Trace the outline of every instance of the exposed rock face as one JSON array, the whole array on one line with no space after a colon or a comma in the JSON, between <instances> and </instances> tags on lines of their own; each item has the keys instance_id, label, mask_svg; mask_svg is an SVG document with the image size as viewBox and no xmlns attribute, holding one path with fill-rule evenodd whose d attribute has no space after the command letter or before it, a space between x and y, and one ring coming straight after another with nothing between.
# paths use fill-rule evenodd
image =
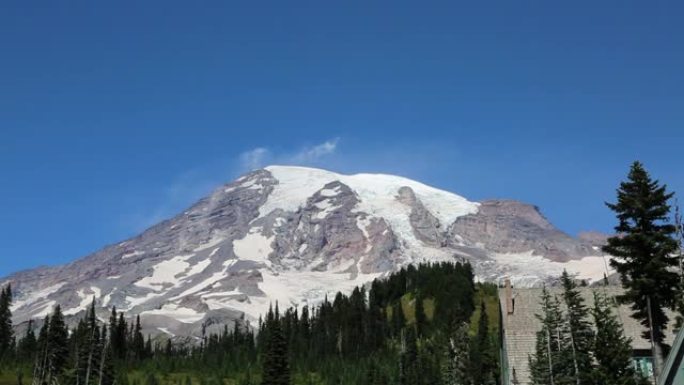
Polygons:
<instances>
[{"instance_id":1,"label":"exposed rock face","mask_svg":"<svg viewBox=\"0 0 684 385\"><path fill-rule=\"evenodd\" d=\"M460 196L433 188L405 178L386 175L342 175L315 169L275 166L253 172L219 188L184 212L149 229L136 237L110 246L67 265L20 272L1 280L0 284L11 282L17 295L13 311L17 323L44 316L59 302L68 317L76 318L95 297L101 317L105 318L113 305L131 315L140 314L149 332L178 338L198 335L203 326L209 329L234 320L253 322L276 300L282 307L315 303L338 291L348 291L410 263L467 259L473 264L478 277L495 280L506 274L521 283L534 284L558 274L564 267L581 275L587 273L571 264L578 258L599 255L591 243L575 239L557 230L532 206L512 201L470 202ZM536 269L529 269L532 258Z\"/></svg>"},{"instance_id":2,"label":"exposed rock face","mask_svg":"<svg viewBox=\"0 0 684 385\"><path fill-rule=\"evenodd\" d=\"M606 234L598 232L590 231L585 231L587 232L582 232L578 234L578 239L591 245L597 247L601 247L607 244L607 240L610 236Z\"/></svg>"},{"instance_id":3,"label":"exposed rock face","mask_svg":"<svg viewBox=\"0 0 684 385\"><path fill-rule=\"evenodd\" d=\"M420 200L417 199L412 189L404 186L399 189L398 200L411 208L409 219L415 235L420 241L427 245L435 247L444 247L446 243L445 233L438 219L427 210Z\"/></svg>"},{"instance_id":4,"label":"exposed rock face","mask_svg":"<svg viewBox=\"0 0 684 385\"><path fill-rule=\"evenodd\" d=\"M554 261L561 262L597 254L592 244L573 238L557 229L542 215L537 207L519 202L508 200L490 200L481 202L479 212L458 218L449 231L451 242L462 243L473 246L480 246L488 250L498 253L519 253L530 251Z\"/></svg>"}]
</instances>

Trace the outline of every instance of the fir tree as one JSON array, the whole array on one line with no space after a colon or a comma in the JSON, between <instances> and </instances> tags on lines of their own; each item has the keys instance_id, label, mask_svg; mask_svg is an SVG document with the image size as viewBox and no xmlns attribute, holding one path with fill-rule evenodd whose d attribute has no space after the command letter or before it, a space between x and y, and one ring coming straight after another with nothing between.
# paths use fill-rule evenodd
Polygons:
<instances>
[{"instance_id":1,"label":"fir tree","mask_svg":"<svg viewBox=\"0 0 684 385\"><path fill-rule=\"evenodd\" d=\"M19 341L17 349L17 354L20 362L33 363L36 353L38 349L38 345L35 334L33 320L29 320L25 334L23 338Z\"/></svg>"},{"instance_id":2,"label":"fir tree","mask_svg":"<svg viewBox=\"0 0 684 385\"><path fill-rule=\"evenodd\" d=\"M11 353L11 348L14 338L12 322L11 306L12 300L12 293L11 286L9 285L1 289L0 296L0 363Z\"/></svg>"},{"instance_id":3,"label":"fir tree","mask_svg":"<svg viewBox=\"0 0 684 385\"><path fill-rule=\"evenodd\" d=\"M43 385L47 370L48 350L48 339L50 319L49 314L44 320L37 339L38 352L37 350L34 363L33 380L32 385Z\"/></svg>"},{"instance_id":4,"label":"fir tree","mask_svg":"<svg viewBox=\"0 0 684 385\"><path fill-rule=\"evenodd\" d=\"M149 334L145 343L144 354L143 359L151 358L153 354L153 350L151 337Z\"/></svg>"},{"instance_id":5,"label":"fir tree","mask_svg":"<svg viewBox=\"0 0 684 385\"><path fill-rule=\"evenodd\" d=\"M145 350L146 350L145 341L144 337L142 333L142 328L139 314L136 318L136 321L132 335L132 351L134 360L139 362L146 357Z\"/></svg>"},{"instance_id":6,"label":"fir tree","mask_svg":"<svg viewBox=\"0 0 684 385\"><path fill-rule=\"evenodd\" d=\"M566 340L563 329L563 318L560 308L560 304L557 298L553 298L545 286L542 291L541 302L543 313L535 315L542 322L542 328L537 333L536 339L535 352L530 356L529 361L530 372L532 383L536 385L557 385L566 381L567 377L567 368L563 364L563 356L565 352Z\"/></svg>"},{"instance_id":7,"label":"fir tree","mask_svg":"<svg viewBox=\"0 0 684 385\"><path fill-rule=\"evenodd\" d=\"M119 335L118 320L118 316L117 312L116 307L113 307L110 315L109 322L109 345L111 346L112 354L113 358L118 358L121 350L123 350L123 345L125 345L121 343L122 336Z\"/></svg>"},{"instance_id":8,"label":"fir tree","mask_svg":"<svg viewBox=\"0 0 684 385\"><path fill-rule=\"evenodd\" d=\"M606 295L594 291L594 305L591 311L596 328L594 348L594 356L597 364L590 376L593 384L602 384L636 385L645 383L645 379L639 377L635 371L632 361L632 353L631 340L625 336L621 323L617 320L614 309Z\"/></svg>"},{"instance_id":9,"label":"fir tree","mask_svg":"<svg viewBox=\"0 0 684 385\"><path fill-rule=\"evenodd\" d=\"M92 304L75 329L68 334L59 308L43 325L36 341L35 385L112 385L114 377L118 385L129 384L125 373L131 370L142 371L146 376L134 376L129 380L132 385L144 385L148 374L156 375L157 382L172 385L184 384L179 377L173 378L168 373L197 373L198 383L213 385L221 383L221 379L230 379L237 384L259 384L255 362L264 368L263 383L289 383L291 369L294 383L318 384L397 383L401 366L405 368L403 382L412 385L441 384L442 368L449 362L442 353L447 343L439 327L434 327L434 318L426 323L422 336L417 336L418 325L406 325L401 307L401 302L412 294L419 298L429 298L441 325L451 318L457 322L472 319L471 304L474 293L470 274L463 264L417 265L375 282L367 297L362 287L355 290L348 296L339 293L333 303L325 302L317 307L291 308L283 313L270 311L268 318L261 324L258 338L238 320L232 329L224 327L222 332L213 334L208 330L201 347L168 344L153 346L149 337L141 355L135 352L142 335L142 326L136 319L128 325L123 314L113 309L107 325L99 325ZM467 343L449 361L454 373L461 365L469 368L467 325L462 336ZM404 328L403 338L393 338L390 332L393 321ZM113 360L115 341L129 349L120 349L125 358ZM401 361L397 348L402 342L405 348ZM496 296L495 287L493 292L481 291L483 296ZM457 306L458 311L443 311L438 309ZM462 373L470 385L470 374L465 369ZM115 365L121 369L118 377L113 374ZM494 380L490 377L482 381L488 385ZM480 336L489 332L480 326ZM474 347L483 339L473 338ZM479 323L487 324L484 313ZM26 337L20 341L19 346L31 339ZM463 345L458 343L453 334L454 347ZM60 364L58 357L64 357L66 362Z\"/></svg>"},{"instance_id":10,"label":"fir tree","mask_svg":"<svg viewBox=\"0 0 684 385\"><path fill-rule=\"evenodd\" d=\"M589 316L589 309L587 308L574 280L572 280L565 269L561 277L561 281L563 288L563 298L567 311L565 323L565 332L568 337L564 348L565 352L560 357L565 361L565 370L569 369L568 377L574 379L574 383L578 385L588 382L589 375L592 371L592 360L591 353L593 341L593 332Z\"/></svg>"},{"instance_id":11,"label":"fir tree","mask_svg":"<svg viewBox=\"0 0 684 385\"><path fill-rule=\"evenodd\" d=\"M77 340L76 342L78 350L78 365L77 375L79 378L78 384L87 385L95 385L97 381L96 373L100 365L101 351L100 345L101 341L100 330L97 321L95 310L95 300L94 298L84 318L75 334Z\"/></svg>"},{"instance_id":12,"label":"fir tree","mask_svg":"<svg viewBox=\"0 0 684 385\"><path fill-rule=\"evenodd\" d=\"M445 354L442 371L442 383L445 385L464 385L469 384L469 369L470 365L469 358L470 349L469 345L468 326L466 323L461 323L455 327L446 345Z\"/></svg>"},{"instance_id":13,"label":"fir tree","mask_svg":"<svg viewBox=\"0 0 684 385\"><path fill-rule=\"evenodd\" d=\"M418 365L418 350L416 332L414 328L408 327L401 332L401 346L399 380L399 385L408 385L419 384L421 375L419 366Z\"/></svg>"},{"instance_id":14,"label":"fir tree","mask_svg":"<svg viewBox=\"0 0 684 385\"><path fill-rule=\"evenodd\" d=\"M497 370L495 363L496 360L494 348L489 333L489 320L484 301L480 302L480 315L478 319L478 323L477 334L472 349L471 359L472 364L473 385L490 385L494 380L495 374Z\"/></svg>"},{"instance_id":15,"label":"fir tree","mask_svg":"<svg viewBox=\"0 0 684 385\"><path fill-rule=\"evenodd\" d=\"M677 230L674 225L667 223L670 207L668 203L673 194L667 192L666 186L652 179L641 163L635 162L631 167L627 181L621 183L617 193L617 203L606 205L617 214L618 224L614 229L618 235L608 239L607 245L603 247L603 251L615 257L610 263L619 273L625 292L619 299L622 303L631 303L634 317L647 327L644 337L653 341L654 349L654 369L656 376L660 373L663 361L664 332L669 318L663 309L675 307L681 279L676 271L679 261L676 255L677 243L673 236Z\"/></svg>"},{"instance_id":16,"label":"fir tree","mask_svg":"<svg viewBox=\"0 0 684 385\"><path fill-rule=\"evenodd\" d=\"M288 360L288 354L287 341L281 329L281 322L277 303L276 305L275 315L272 309L269 311L265 325L268 330L265 352L265 356L263 362L262 385L290 385L290 370Z\"/></svg>"},{"instance_id":17,"label":"fir tree","mask_svg":"<svg viewBox=\"0 0 684 385\"><path fill-rule=\"evenodd\" d=\"M106 338L107 334L107 329L105 325L103 325L101 335L102 337L99 345L100 357L100 364L98 370L98 378L97 385L113 385L115 380L114 355L112 348L111 341Z\"/></svg>"},{"instance_id":18,"label":"fir tree","mask_svg":"<svg viewBox=\"0 0 684 385\"><path fill-rule=\"evenodd\" d=\"M56 305L52 315L49 319L49 325L44 326L46 330L44 355L44 367L42 371L43 375L40 384L44 383L48 385L58 385L65 370L68 360L69 353L68 344L68 332L61 310L60 305Z\"/></svg>"},{"instance_id":19,"label":"fir tree","mask_svg":"<svg viewBox=\"0 0 684 385\"><path fill-rule=\"evenodd\" d=\"M119 313L119 316L116 328L116 332L114 335L113 344L115 355L116 353L119 360L124 360L127 358L127 354L129 350L129 346L128 325L126 321L123 313Z\"/></svg>"}]
</instances>

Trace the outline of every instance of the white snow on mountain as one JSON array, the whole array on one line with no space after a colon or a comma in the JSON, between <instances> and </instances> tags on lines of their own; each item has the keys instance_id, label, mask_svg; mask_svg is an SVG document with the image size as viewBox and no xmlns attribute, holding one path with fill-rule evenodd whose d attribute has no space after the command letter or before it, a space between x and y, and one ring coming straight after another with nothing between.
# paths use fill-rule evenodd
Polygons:
<instances>
[{"instance_id":1,"label":"white snow on mountain","mask_svg":"<svg viewBox=\"0 0 684 385\"><path fill-rule=\"evenodd\" d=\"M295 211L306 203L306 200L321 189L324 196L335 196L336 190L322 189L325 185L331 182L338 181L348 186L359 195L361 204L358 210L381 217L387 217L394 218L396 223L404 222L406 218L401 204L395 199L401 187L410 187L432 214L444 225L453 223L458 217L476 212L479 204L452 193L437 189L403 177L381 174L366 174L344 175L324 170L303 167L283 166L270 166L265 168L279 181L274 190L269 196L267 201L259 210L261 217L276 209L282 209L286 211ZM403 223L400 227L405 227Z\"/></svg>"},{"instance_id":2,"label":"white snow on mountain","mask_svg":"<svg viewBox=\"0 0 684 385\"><path fill-rule=\"evenodd\" d=\"M62 287L66 285L66 282L61 282L38 290L27 295L21 295L16 298L15 299L11 307L11 311L14 312L18 309L28 304L34 303L42 300L61 289Z\"/></svg>"},{"instance_id":3,"label":"white snow on mountain","mask_svg":"<svg viewBox=\"0 0 684 385\"><path fill-rule=\"evenodd\" d=\"M267 265L271 263L268 259L269 254L273 251L271 245L275 237L265 237L261 232L262 228L256 227L251 229L249 233L244 238L233 241L233 248L234 252L239 259L263 263Z\"/></svg>"},{"instance_id":4,"label":"white snow on mountain","mask_svg":"<svg viewBox=\"0 0 684 385\"><path fill-rule=\"evenodd\" d=\"M607 262L598 250L556 230L532 206L514 202L471 202L460 196L403 177L379 174L345 175L313 168L282 166L270 166L239 178L171 219L163 222L138 236L116 244L68 265L43 271L39 274L19 273L4 280L16 286L17 296L12 309L19 322L47 315L55 304L62 304L67 316L77 316L95 298L103 317L110 306L154 320L173 319L179 326L155 325L157 332L177 336L192 330L210 315L213 323L221 317L237 317L242 312L247 320L254 321L277 302L281 308L319 303L323 299L368 283L410 263L467 260L472 263L479 279L496 280L508 275L519 285L538 284L566 269L582 278L597 280L607 271ZM194 325L186 332L175 327ZM548 255L548 250L561 251L559 255Z\"/></svg>"},{"instance_id":5,"label":"white snow on mountain","mask_svg":"<svg viewBox=\"0 0 684 385\"><path fill-rule=\"evenodd\" d=\"M192 266L187 261L195 255L190 253L190 255L178 256L166 261L163 261L153 267L153 272L151 276L145 277L135 283L136 286L146 288L157 291L163 288L165 285L174 286L179 282L177 277L190 268Z\"/></svg>"}]
</instances>

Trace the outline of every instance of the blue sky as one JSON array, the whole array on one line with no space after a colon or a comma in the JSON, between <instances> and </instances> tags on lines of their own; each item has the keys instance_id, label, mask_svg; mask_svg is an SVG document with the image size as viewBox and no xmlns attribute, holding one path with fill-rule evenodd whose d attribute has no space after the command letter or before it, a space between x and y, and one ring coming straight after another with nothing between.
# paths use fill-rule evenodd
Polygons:
<instances>
[{"instance_id":1,"label":"blue sky","mask_svg":"<svg viewBox=\"0 0 684 385\"><path fill-rule=\"evenodd\" d=\"M654 175L684 195L684 10L682 3L622 1L586 2L446 2L360 1L163 2L3 1L0 7L0 198L0 275L37 265L64 263L132 235L156 221L176 213L216 185L230 180L254 164L291 163L314 165L342 172L381 172L401 174L458 193L470 199L513 198L537 204L556 225L573 234L583 229L610 230L615 220L602 202L613 199L614 190L633 160L640 158Z\"/></svg>"}]
</instances>

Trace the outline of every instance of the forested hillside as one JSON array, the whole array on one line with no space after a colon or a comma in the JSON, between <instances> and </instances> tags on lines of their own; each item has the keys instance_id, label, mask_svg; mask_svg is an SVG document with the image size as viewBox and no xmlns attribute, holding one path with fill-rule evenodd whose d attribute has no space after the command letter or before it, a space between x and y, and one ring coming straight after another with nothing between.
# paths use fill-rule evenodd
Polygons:
<instances>
[{"instance_id":1,"label":"forested hillside","mask_svg":"<svg viewBox=\"0 0 684 385\"><path fill-rule=\"evenodd\" d=\"M149 385L290 384L496 384L498 380L498 321L495 286L474 284L471 266L466 263L443 263L410 266L371 284L369 288L357 287L349 296L339 293L318 306L281 309L276 302L255 331L238 324L226 325L222 333L209 335L191 344L172 343L143 336L139 319L131 321L114 309L108 323L96 319L93 307L74 330L67 330L59 306L45 321L37 336L31 326L24 336L3 336L10 342L3 353L1 384ZM3 290L3 302L8 310L11 302L10 287Z\"/></svg>"}]
</instances>

